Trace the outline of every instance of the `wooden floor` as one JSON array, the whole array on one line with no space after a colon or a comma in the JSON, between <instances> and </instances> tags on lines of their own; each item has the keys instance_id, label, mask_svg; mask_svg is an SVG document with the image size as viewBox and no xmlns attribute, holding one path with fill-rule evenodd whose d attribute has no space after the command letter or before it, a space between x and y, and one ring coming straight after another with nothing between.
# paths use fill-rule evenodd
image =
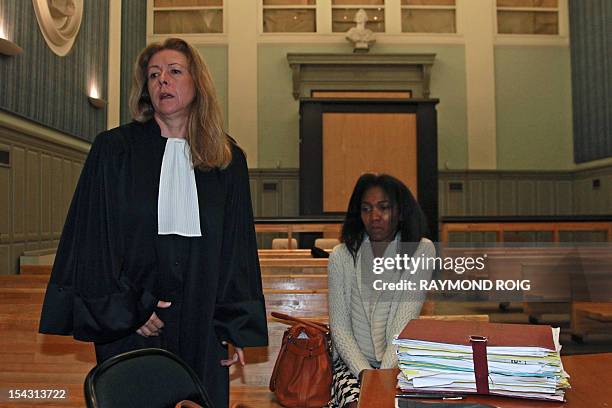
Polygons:
<instances>
[{"instance_id":1,"label":"wooden floor","mask_svg":"<svg viewBox=\"0 0 612 408\"><path fill-rule=\"evenodd\" d=\"M96 364L92 348L89 344L78 342L63 336L46 336L37 333L38 324L44 291L48 276L42 275L23 275L19 276L0 276L0 406L8 408L41 407L83 407L83 381L86 374ZM47 402L8 400L8 389L57 389L66 390L66 399Z\"/></svg>"},{"instance_id":2,"label":"wooden floor","mask_svg":"<svg viewBox=\"0 0 612 408\"><path fill-rule=\"evenodd\" d=\"M84 407L83 392L83 382L87 373L95 364L94 348L88 343L79 342L64 336L41 335L37 333L40 311L50 270L49 266L22 269L22 275L0 276L0 407L13 408L38 407ZM262 278L268 313L277 311L310 318L327 319L327 260L301 257L273 257L261 259ZM281 407L275 401L272 393L268 391L268 383L279 348L285 325L272 319L268 321L270 343L268 347L246 349L247 366L243 367L234 366L230 369L231 397L232 404L241 403L246 407ZM67 398L62 400L38 402L34 401L11 401L7 399L9 389L61 389L67 391Z\"/></svg>"}]
</instances>

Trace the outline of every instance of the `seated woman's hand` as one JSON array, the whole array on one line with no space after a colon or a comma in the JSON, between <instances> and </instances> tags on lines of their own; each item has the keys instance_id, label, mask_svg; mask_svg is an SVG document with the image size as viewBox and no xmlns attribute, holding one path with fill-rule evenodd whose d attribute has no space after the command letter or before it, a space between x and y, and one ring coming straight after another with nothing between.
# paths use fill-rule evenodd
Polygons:
<instances>
[{"instance_id":1,"label":"seated woman's hand","mask_svg":"<svg viewBox=\"0 0 612 408\"><path fill-rule=\"evenodd\" d=\"M158 336L164 326L163 321L153 312L151 316L146 323L141 326L136 332L143 337ZM172 302L158 301L157 306L159 308L168 308Z\"/></svg>"},{"instance_id":2,"label":"seated woman's hand","mask_svg":"<svg viewBox=\"0 0 612 408\"><path fill-rule=\"evenodd\" d=\"M220 361L220 365L229 367L238 362L239 361L241 366L245 366L245 360L244 353L243 349L239 347L233 346L234 350L234 354L232 359L228 359L222 360ZM222 342L223 346L229 344L225 341Z\"/></svg>"}]
</instances>

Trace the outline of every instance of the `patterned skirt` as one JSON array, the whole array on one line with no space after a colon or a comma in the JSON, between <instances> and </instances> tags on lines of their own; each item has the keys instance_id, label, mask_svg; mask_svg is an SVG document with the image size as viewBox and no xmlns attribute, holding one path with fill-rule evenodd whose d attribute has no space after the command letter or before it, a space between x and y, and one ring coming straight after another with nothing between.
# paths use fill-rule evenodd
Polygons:
<instances>
[{"instance_id":1,"label":"patterned skirt","mask_svg":"<svg viewBox=\"0 0 612 408\"><path fill-rule=\"evenodd\" d=\"M358 380L349 369L341 358L339 357L334 361L333 368L332 393L332 397L328 406L330 408L342 408L351 402L355 402L358 401L359 395L359 388L360 386Z\"/></svg>"}]
</instances>

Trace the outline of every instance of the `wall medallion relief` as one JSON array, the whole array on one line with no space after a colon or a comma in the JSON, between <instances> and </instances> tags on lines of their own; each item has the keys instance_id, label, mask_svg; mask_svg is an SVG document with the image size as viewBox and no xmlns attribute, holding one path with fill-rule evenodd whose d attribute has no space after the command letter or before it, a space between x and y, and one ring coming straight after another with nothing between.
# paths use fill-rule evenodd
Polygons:
<instances>
[{"instance_id":1,"label":"wall medallion relief","mask_svg":"<svg viewBox=\"0 0 612 408\"><path fill-rule=\"evenodd\" d=\"M74 43L79 31L83 14L83 0L32 0L40 29L47 44L53 52L59 56L63 56L67 55Z\"/></svg>"}]
</instances>

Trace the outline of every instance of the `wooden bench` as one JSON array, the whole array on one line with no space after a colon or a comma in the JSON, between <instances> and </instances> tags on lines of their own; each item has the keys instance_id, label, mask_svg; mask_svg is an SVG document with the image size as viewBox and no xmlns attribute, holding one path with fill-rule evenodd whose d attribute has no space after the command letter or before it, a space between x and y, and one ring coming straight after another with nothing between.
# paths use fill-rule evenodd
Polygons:
<instances>
[{"instance_id":1,"label":"wooden bench","mask_svg":"<svg viewBox=\"0 0 612 408\"><path fill-rule=\"evenodd\" d=\"M47 275L47 276L51 274L52 266L53 265L21 265L20 268L20 274L23 275Z\"/></svg>"},{"instance_id":2,"label":"wooden bench","mask_svg":"<svg viewBox=\"0 0 612 408\"><path fill-rule=\"evenodd\" d=\"M262 275L262 284L265 293L291 292L296 293L327 293L327 284L328 278L327 274L271 274L267 275Z\"/></svg>"},{"instance_id":3,"label":"wooden bench","mask_svg":"<svg viewBox=\"0 0 612 408\"><path fill-rule=\"evenodd\" d=\"M296 233L311 232L320 233L327 238L339 238L342 226L342 220L323 221L315 219L311 220L307 218L303 219L298 218L288 219L277 219L271 218L269 219L259 218L255 220L255 229L256 233L280 233L287 234L287 247L290 248L292 239Z\"/></svg>"},{"instance_id":4,"label":"wooden bench","mask_svg":"<svg viewBox=\"0 0 612 408\"><path fill-rule=\"evenodd\" d=\"M590 334L601 334L612 335L612 302L573 302L571 306L571 327L572 339L578 342L584 341L585 337Z\"/></svg>"},{"instance_id":5,"label":"wooden bench","mask_svg":"<svg viewBox=\"0 0 612 408\"><path fill-rule=\"evenodd\" d=\"M281 259L271 258L269 259L260 259L261 274L265 275L278 274L285 275L289 274L294 275L304 274L311 275L320 275L327 274L327 269L328 259L324 258L314 259L316 258L283 258Z\"/></svg>"},{"instance_id":6,"label":"wooden bench","mask_svg":"<svg viewBox=\"0 0 612 408\"><path fill-rule=\"evenodd\" d=\"M280 258L272 257L260 258L260 265L262 274L298 274L302 273L311 274L320 274L327 273L327 269L328 259L324 258L296 257L284 257ZM50 275L52 269L52 265L22 265L20 268L20 275Z\"/></svg>"},{"instance_id":7,"label":"wooden bench","mask_svg":"<svg viewBox=\"0 0 612 408\"><path fill-rule=\"evenodd\" d=\"M274 258L272 259L294 258L312 258L310 249L258 249L258 255L260 260L265 259Z\"/></svg>"},{"instance_id":8,"label":"wooden bench","mask_svg":"<svg viewBox=\"0 0 612 408\"><path fill-rule=\"evenodd\" d=\"M583 299L585 295L602 287L601 283L605 284L605 277L609 277L612 272L612 251L606 247L573 246L569 247L553 246L547 247L444 248L441 252L442 257L475 257L487 255L483 271L468 272L459 277L452 271L443 271L442 278L450 279L531 280L531 290L524 292L523 309L529 316L531 322L536 323L542 321L561 323L570 322L570 304L572 300ZM491 300L500 300L502 306L507 305L513 292L509 292ZM600 299L602 295L598 294L594 299ZM597 279L602 282L593 282ZM612 287L607 291L612 292Z\"/></svg>"}]
</instances>

